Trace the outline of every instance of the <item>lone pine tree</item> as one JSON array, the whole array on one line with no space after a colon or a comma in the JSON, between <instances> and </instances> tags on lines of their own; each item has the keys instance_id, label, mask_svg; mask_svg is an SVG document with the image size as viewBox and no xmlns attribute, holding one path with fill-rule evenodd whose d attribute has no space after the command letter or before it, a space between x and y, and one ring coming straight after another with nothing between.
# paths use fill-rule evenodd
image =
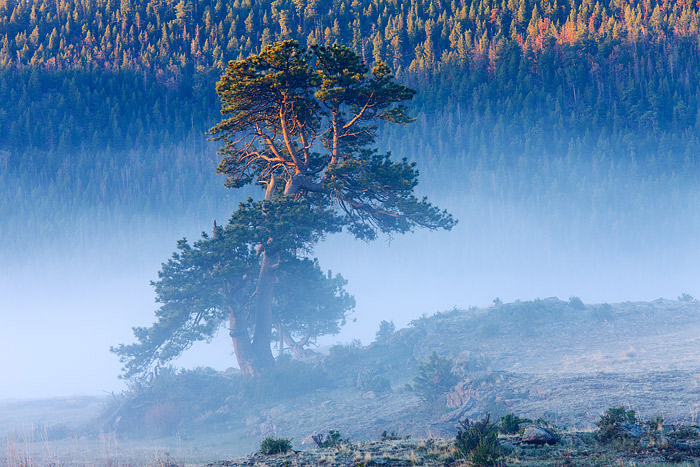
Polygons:
<instances>
[{"instance_id":1,"label":"lone pine tree","mask_svg":"<svg viewBox=\"0 0 700 467\"><path fill-rule=\"evenodd\" d=\"M244 374L255 375L274 363L271 346L274 331L297 353L317 335L334 331L354 304L344 291L342 278L321 275L315 262L302 258L327 234L346 229L359 239L372 240L379 234L407 233L417 227L432 229L450 229L457 223L450 214L413 195L419 176L414 163L392 160L389 153L380 153L373 147L380 122L406 124L412 121L402 103L413 98L414 91L396 82L388 67L380 62L370 71L359 55L344 46L302 48L296 41L288 40L265 47L262 53L229 63L216 88L222 103L223 120L209 131L222 144L218 172L225 175L227 187L236 188L259 183L264 189L264 199L247 201L235 212L226 229L216 228L214 238L205 237L192 248L184 241L179 246L181 252L164 265L156 290L164 303L160 314L169 306L164 287L173 281L177 293L185 293L186 301L176 306L191 310L177 313L179 324L168 326L165 314L152 329L134 329L140 343L113 349L126 364L125 375L138 373L157 360L164 361L184 350L193 340L211 336L211 327L227 316L237 361ZM204 281L208 296L193 295L190 280ZM193 272L188 254L205 262L201 273ZM223 270L228 278L222 283L212 283L209 278ZM201 309L214 310L214 318ZM316 314L309 312L316 300ZM184 328L193 332L178 334Z\"/></svg>"}]
</instances>

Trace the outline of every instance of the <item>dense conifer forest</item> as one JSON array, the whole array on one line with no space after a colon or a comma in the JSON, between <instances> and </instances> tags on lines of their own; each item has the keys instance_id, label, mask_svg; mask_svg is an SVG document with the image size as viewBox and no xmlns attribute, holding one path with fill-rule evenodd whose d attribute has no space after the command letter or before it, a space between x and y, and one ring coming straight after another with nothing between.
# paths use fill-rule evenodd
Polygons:
<instances>
[{"instance_id":1,"label":"dense conifer forest","mask_svg":"<svg viewBox=\"0 0 700 467\"><path fill-rule=\"evenodd\" d=\"M552 226L553 237L576 246L610 240L623 250L647 246L671 237L689 240L688 226L700 226L698 181L700 150L700 3L689 0L450 0L277 0L273 1L223 0L0 0L0 184L5 202L0 204L0 228L8 251L45 238L72 237L73 244L93 243L117 221L131 222L138 232L137 215L168 219L192 218L205 228L215 216L227 215L234 205L213 173L217 160L215 144L207 142L205 132L219 117L214 84L229 60L242 58L279 39L294 38L304 45L341 43L353 47L369 62L381 60L390 65L401 82L419 90L411 106L418 123L384 131L381 144L395 155L418 161L425 189L471 224L489 222L494 232L517 230L525 215ZM73 232L100 223L106 230L76 238Z\"/></svg>"}]
</instances>

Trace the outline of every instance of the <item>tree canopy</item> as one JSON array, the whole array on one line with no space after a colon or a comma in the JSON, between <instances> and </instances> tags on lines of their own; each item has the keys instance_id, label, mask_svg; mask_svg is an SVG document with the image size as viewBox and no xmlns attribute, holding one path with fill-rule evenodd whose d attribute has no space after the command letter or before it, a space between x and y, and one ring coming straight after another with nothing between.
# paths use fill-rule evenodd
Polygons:
<instances>
[{"instance_id":1,"label":"tree canopy","mask_svg":"<svg viewBox=\"0 0 700 467\"><path fill-rule=\"evenodd\" d=\"M180 355L197 341L210 341L222 327L227 327L233 340L252 333L254 320L250 297L255 291L260 260L255 250L261 239L250 231L256 227L255 213L259 213L260 203L249 200L234 214L226 227L214 225L213 235L202 234L202 238L192 244L185 239L179 240L176 251L159 272L159 280L153 282L159 308L156 313L156 323L150 327L133 328L137 343L112 348L124 364L123 377L136 379L148 375L154 368L163 366ZM272 321L276 334L299 358L308 352L305 347L315 342L318 337L338 332L354 308L354 299L344 289L346 282L341 276L323 272L316 260L285 253L281 258L276 279ZM236 349L240 362L245 362L247 348Z\"/></svg>"},{"instance_id":2,"label":"tree canopy","mask_svg":"<svg viewBox=\"0 0 700 467\"><path fill-rule=\"evenodd\" d=\"M415 91L397 83L387 66L380 62L370 71L358 54L345 46L315 47L307 51L295 41L289 40L265 48L261 54L230 63L217 86L225 118L210 131L223 144L218 171L226 176L226 186L237 188L254 182L264 184L268 191L266 199L272 199L277 178L285 181L284 189L279 194L307 202L316 209L335 209L343 218L338 220L359 238L374 239L377 233L404 233L417 226L433 229L453 227L454 221L449 214L434 207L425 199L417 199L413 194L419 180L415 163L393 161L389 154L380 154L373 148L380 123L406 124L412 121L402 103L412 98Z\"/></svg>"}]
</instances>

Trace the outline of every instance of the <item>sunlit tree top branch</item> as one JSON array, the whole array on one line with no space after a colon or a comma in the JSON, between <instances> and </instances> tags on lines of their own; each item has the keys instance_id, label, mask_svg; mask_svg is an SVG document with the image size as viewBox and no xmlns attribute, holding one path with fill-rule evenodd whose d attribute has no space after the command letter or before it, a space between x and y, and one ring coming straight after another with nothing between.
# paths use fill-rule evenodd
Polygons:
<instances>
[{"instance_id":1,"label":"sunlit tree top branch","mask_svg":"<svg viewBox=\"0 0 700 467\"><path fill-rule=\"evenodd\" d=\"M449 214L414 196L418 175L415 165L405 161L393 162L388 154L379 154L373 147L380 122L405 124L413 121L402 104L413 97L414 91L396 82L388 67L380 62L370 70L358 54L344 46L301 48L297 42L291 40L268 46L258 55L230 63L217 86L225 118L210 131L215 139L223 141L222 159L217 171L226 175L228 187L239 187L251 183L260 183L267 187L267 199L273 198L275 178L285 181L281 194L318 204L334 205L345 218L344 222L358 238L373 239L378 231L403 233L417 226L433 229L452 227L455 222Z\"/></svg>"}]
</instances>

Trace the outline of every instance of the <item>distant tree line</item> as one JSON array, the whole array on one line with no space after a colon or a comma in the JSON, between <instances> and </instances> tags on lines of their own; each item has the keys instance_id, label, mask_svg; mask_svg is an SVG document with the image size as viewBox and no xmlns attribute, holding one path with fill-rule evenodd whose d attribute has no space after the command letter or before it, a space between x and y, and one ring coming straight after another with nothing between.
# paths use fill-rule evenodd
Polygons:
<instances>
[{"instance_id":1,"label":"distant tree line","mask_svg":"<svg viewBox=\"0 0 700 467\"><path fill-rule=\"evenodd\" d=\"M142 213L212 217L224 199L219 181L210 176L215 157L204 133L220 116L213 85L228 61L259 52L262 46L283 38L296 38L302 45L343 43L371 62L383 60L396 70L399 81L419 91L410 111L420 119L406 135L383 128L378 145L419 162L426 188L440 192L467 212L475 209L504 229L517 222L517 205L527 204L568 220L556 228L594 231L603 222L642 236L639 225L651 215L661 216L664 228L680 231L700 219L693 211L671 213L666 207L688 205L694 200L700 150L700 81L699 4L689 1L561 1L557 0L391 1L224 1L0 0L0 181L7 203L0 204L0 227L8 245L22 245L28 227L41 237L81 223L93 223L84 210L96 210L107 220ZM446 175L456 173L469 177L468 185ZM497 208L511 214L494 217L487 213ZM500 206L482 206L483 198Z\"/></svg>"}]
</instances>

